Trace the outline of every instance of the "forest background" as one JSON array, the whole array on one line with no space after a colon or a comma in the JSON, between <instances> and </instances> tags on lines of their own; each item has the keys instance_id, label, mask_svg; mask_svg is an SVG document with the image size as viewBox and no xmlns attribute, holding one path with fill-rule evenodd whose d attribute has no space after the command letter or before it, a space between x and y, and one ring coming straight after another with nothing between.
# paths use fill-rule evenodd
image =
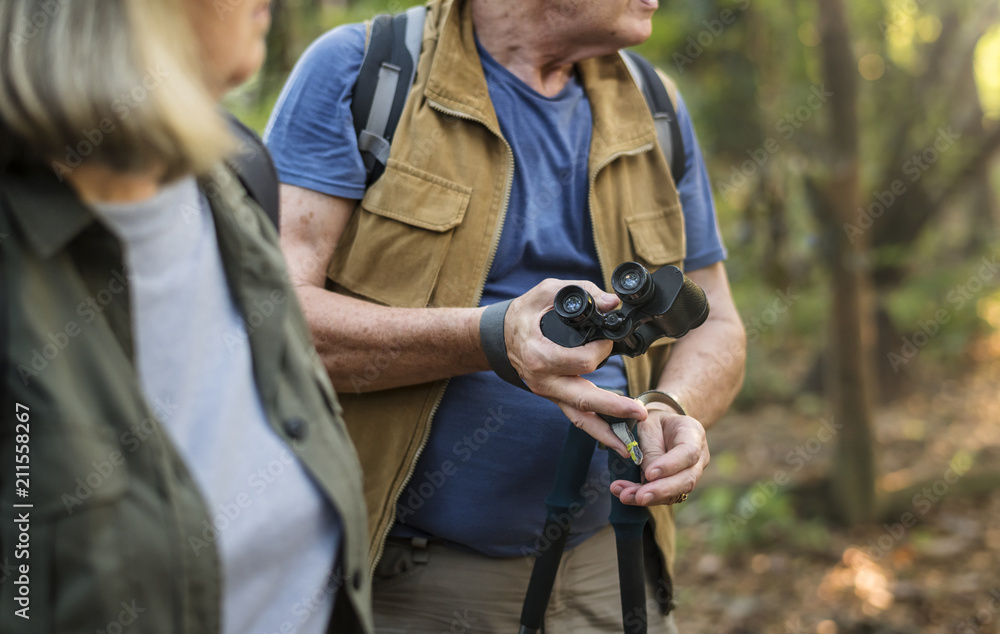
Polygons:
<instances>
[{"instance_id":1,"label":"forest background","mask_svg":"<svg viewBox=\"0 0 1000 634\"><path fill-rule=\"evenodd\" d=\"M747 329L749 349L746 383L731 412L709 432L713 461L692 499L677 509L679 537L676 579L679 626L687 633L955 633L1000 631L1000 266L1000 1L988 0L669 0L656 12L653 37L638 49L676 81L690 110L712 178L734 295ZM226 102L247 123L262 132L286 76L309 43L332 27L406 9L415 2L275 0L267 61L258 76Z\"/></svg>"}]
</instances>

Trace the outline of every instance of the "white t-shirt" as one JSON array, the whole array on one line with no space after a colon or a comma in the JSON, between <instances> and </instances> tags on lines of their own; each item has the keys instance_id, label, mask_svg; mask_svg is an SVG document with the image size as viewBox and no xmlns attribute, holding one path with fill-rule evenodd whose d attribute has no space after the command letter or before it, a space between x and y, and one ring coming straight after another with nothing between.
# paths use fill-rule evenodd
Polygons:
<instances>
[{"instance_id":1,"label":"white t-shirt","mask_svg":"<svg viewBox=\"0 0 1000 634\"><path fill-rule=\"evenodd\" d=\"M122 242L128 275L137 368L143 391L194 476L209 507L212 522L223 567L223 632L230 634L268 634L291 631L316 634L326 631L334 600L328 585L340 543L340 527L336 512L296 458L269 425L254 382L251 353L242 320L227 284L210 207L192 177L166 187L153 198L136 203L93 205L97 214Z\"/></svg>"}]
</instances>

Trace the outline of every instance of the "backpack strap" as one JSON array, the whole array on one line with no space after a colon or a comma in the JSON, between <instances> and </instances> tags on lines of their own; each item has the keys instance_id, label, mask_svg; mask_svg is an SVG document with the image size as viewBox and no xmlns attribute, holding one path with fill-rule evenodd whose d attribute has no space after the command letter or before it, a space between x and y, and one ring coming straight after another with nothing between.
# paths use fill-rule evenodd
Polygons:
<instances>
[{"instance_id":1,"label":"backpack strap","mask_svg":"<svg viewBox=\"0 0 1000 634\"><path fill-rule=\"evenodd\" d=\"M239 152L225 161L235 171L245 190L263 210L277 230L279 226L279 189L277 172L270 155L259 136L235 117L227 112L226 117L230 125L231 130L240 143Z\"/></svg>"},{"instance_id":2,"label":"backpack strap","mask_svg":"<svg viewBox=\"0 0 1000 634\"><path fill-rule=\"evenodd\" d=\"M686 159L684 143L674 105L662 78L651 63L640 55L632 51L622 51L622 56L630 73L643 94L653 117L660 145L669 166L676 186L684 176L686 171Z\"/></svg>"},{"instance_id":3,"label":"backpack strap","mask_svg":"<svg viewBox=\"0 0 1000 634\"><path fill-rule=\"evenodd\" d=\"M425 6L418 6L396 15L379 15L372 21L364 57L352 95L352 113L359 146L367 173L366 184L370 186L383 173L389 157L392 139L414 80L422 43L423 29L427 10Z\"/></svg>"}]
</instances>

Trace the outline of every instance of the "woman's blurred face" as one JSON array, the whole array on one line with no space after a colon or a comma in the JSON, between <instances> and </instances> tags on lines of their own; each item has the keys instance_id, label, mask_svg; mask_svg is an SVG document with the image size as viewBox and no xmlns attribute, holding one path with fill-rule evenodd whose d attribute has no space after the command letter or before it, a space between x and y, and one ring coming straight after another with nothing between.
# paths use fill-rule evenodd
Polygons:
<instances>
[{"instance_id":1,"label":"woman's blurred face","mask_svg":"<svg viewBox=\"0 0 1000 634\"><path fill-rule=\"evenodd\" d=\"M200 44L206 77L211 91L219 97L247 80L263 63L265 52L265 37L271 21L270 0L185 0L197 39Z\"/></svg>"}]
</instances>

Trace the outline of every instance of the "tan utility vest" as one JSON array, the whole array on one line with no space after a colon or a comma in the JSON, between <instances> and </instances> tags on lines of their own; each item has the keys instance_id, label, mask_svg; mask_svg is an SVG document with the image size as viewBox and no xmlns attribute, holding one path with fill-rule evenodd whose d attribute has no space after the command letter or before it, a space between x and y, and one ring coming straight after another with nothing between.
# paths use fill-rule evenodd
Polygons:
<instances>
[{"instance_id":1,"label":"tan utility vest","mask_svg":"<svg viewBox=\"0 0 1000 634\"><path fill-rule=\"evenodd\" d=\"M396 132L385 173L367 192L345 230L328 271L332 289L381 304L398 307L478 307L506 214L515 168L513 154L500 129L475 44L470 3L459 0L430 4L415 80ZM605 288L610 289L610 274L618 263L635 259L652 269L668 264L681 266L685 253L684 225L678 195L666 160L658 147L654 124L646 103L619 54L584 61L576 65L592 109L593 129L589 160L591 217ZM340 393L346 421L362 463L369 523L372 572L395 518L395 506L428 439L432 419L445 391L447 380L370 393ZM665 363L670 346L657 345L641 358L624 359L630 392L635 395L654 387ZM651 509L657 542L669 567L674 550L674 524L669 506ZM374 361L390 362L391 351L373 351Z\"/></svg>"}]
</instances>

